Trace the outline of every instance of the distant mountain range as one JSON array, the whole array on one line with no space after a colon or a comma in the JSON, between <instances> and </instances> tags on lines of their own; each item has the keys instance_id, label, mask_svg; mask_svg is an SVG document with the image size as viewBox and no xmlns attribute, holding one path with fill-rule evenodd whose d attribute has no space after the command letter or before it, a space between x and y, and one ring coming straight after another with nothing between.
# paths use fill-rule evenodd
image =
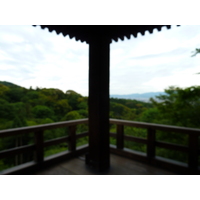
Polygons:
<instances>
[{"instance_id":1,"label":"distant mountain range","mask_svg":"<svg viewBox=\"0 0 200 200\"><path fill-rule=\"evenodd\" d=\"M110 97L111 98L128 99L134 99L136 100L148 102L150 98L155 98L157 96L167 94L164 92L150 92L146 93L140 93L142 94L136 93L123 95L115 94L111 94ZM14 84L10 82L4 81L0 81L0 84L2 84L9 87L13 87L22 88L21 86Z\"/></svg>"},{"instance_id":2,"label":"distant mountain range","mask_svg":"<svg viewBox=\"0 0 200 200\"><path fill-rule=\"evenodd\" d=\"M114 94L110 95L110 97L115 98L130 99L134 99L136 100L148 102L150 98L155 98L157 96L167 94L164 92L150 92L146 93L142 93L142 94L137 93L122 95Z\"/></svg>"}]
</instances>

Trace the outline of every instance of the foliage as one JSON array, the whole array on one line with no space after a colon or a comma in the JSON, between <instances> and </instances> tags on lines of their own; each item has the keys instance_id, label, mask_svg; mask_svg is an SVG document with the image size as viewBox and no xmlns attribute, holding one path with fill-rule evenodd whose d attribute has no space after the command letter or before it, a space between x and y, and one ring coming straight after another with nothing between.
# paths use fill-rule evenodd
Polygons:
<instances>
[{"instance_id":1,"label":"foliage","mask_svg":"<svg viewBox=\"0 0 200 200\"><path fill-rule=\"evenodd\" d=\"M88 116L87 105L87 97L84 97L79 94L75 92L70 90L65 93L59 89L36 88L35 90L31 87L28 89L24 88L8 82L0 82L0 129L16 128L25 126L29 126L42 124L51 123L63 120L67 120L78 119ZM20 135L16 137L10 137L0 138L0 150L3 150L23 145L31 144L34 142L33 133L24 135ZM0 161L4 166L4 168L10 167L21 163L30 160L30 156L26 156L21 154L12 158L7 158ZM68 128L59 128L57 129L48 130L44 132L44 140L49 140L60 137L68 135ZM57 145L56 148L48 147L44 155L49 155L53 153L60 152L64 147ZM81 125L76 131L81 132L82 130L86 131L86 125ZM85 143L85 139L79 140L79 144Z\"/></svg>"},{"instance_id":2,"label":"foliage","mask_svg":"<svg viewBox=\"0 0 200 200\"><path fill-rule=\"evenodd\" d=\"M10 90L9 87L5 86L7 85L0 84L0 97L4 97L5 98L6 91L7 92Z\"/></svg>"},{"instance_id":3,"label":"foliage","mask_svg":"<svg viewBox=\"0 0 200 200\"><path fill-rule=\"evenodd\" d=\"M129 120L139 120L140 115L147 109L152 107L152 105L153 104L149 103L135 100L125 99L111 98L110 101L110 118L124 119Z\"/></svg>"},{"instance_id":4,"label":"foliage","mask_svg":"<svg viewBox=\"0 0 200 200\"><path fill-rule=\"evenodd\" d=\"M9 120L13 119L14 115L14 109L13 105L9 103L9 102L4 99L0 99L0 118L3 119Z\"/></svg>"},{"instance_id":5,"label":"foliage","mask_svg":"<svg viewBox=\"0 0 200 200\"><path fill-rule=\"evenodd\" d=\"M176 87L168 87L170 88L165 90L166 94L167 95L161 95L157 97L159 101L154 100L156 99L151 99L153 105L157 108L161 118L167 120L165 123L178 126L189 127L200 128L200 114L199 116L200 108L200 86L193 86L184 89Z\"/></svg>"},{"instance_id":6,"label":"foliage","mask_svg":"<svg viewBox=\"0 0 200 200\"><path fill-rule=\"evenodd\" d=\"M35 118L41 118L39 119L50 117L48 118L53 118L54 113L53 110L46 106L42 105L38 105L34 107L33 107L32 111L34 115Z\"/></svg>"},{"instance_id":7,"label":"foliage","mask_svg":"<svg viewBox=\"0 0 200 200\"><path fill-rule=\"evenodd\" d=\"M70 90L66 91L66 98L67 98L69 103L73 108L74 110L78 110L79 105L78 107L78 105L80 101L80 99L82 96L74 91L73 90Z\"/></svg>"},{"instance_id":8,"label":"foliage","mask_svg":"<svg viewBox=\"0 0 200 200\"><path fill-rule=\"evenodd\" d=\"M7 86L10 88L10 87L21 88L22 88L22 87L12 83L5 81L0 81L0 84Z\"/></svg>"},{"instance_id":9,"label":"foliage","mask_svg":"<svg viewBox=\"0 0 200 200\"><path fill-rule=\"evenodd\" d=\"M69 90L65 93L58 89L36 88L35 90L31 88L27 89L8 82L0 82L0 129L5 129L51 123L61 121L80 119L88 117L88 97L84 97L72 90ZM164 124L188 127L200 128L200 86L194 86L186 88L172 87L172 86L165 90L166 95L160 95L148 102L136 101L138 100L111 98L110 101L110 118L113 118L153 123ZM0 138L0 150L16 147L22 145L31 144L34 142L33 133L29 135L24 135L24 136ZM180 144L187 145L187 136L183 134L171 133L157 131L156 135L156 139L161 141ZM69 134L68 128L60 128L44 131L44 140L50 140L56 138L65 136ZM25 162L30 160L33 156L20 156L14 158L15 162L10 158L0 160L0 164L7 168L21 163L21 161ZM181 161L186 162L186 156L163 149L157 149L155 154L162 156L175 159ZM142 129L125 126L124 134L144 138L148 137L146 129ZM45 149L45 156L46 156L69 149L67 143L53 146ZM125 142L125 147L139 151L146 152L146 146L142 144L130 142ZM77 126L77 134L88 130L88 126L83 124ZM79 146L88 142L88 137L77 139L77 145ZM115 132L116 126L110 125L111 132ZM116 139L112 138L110 140L111 144L116 144ZM4 168L0 165L0 170Z\"/></svg>"},{"instance_id":10,"label":"foliage","mask_svg":"<svg viewBox=\"0 0 200 200\"><path fill-rule=\"evenodd\" d=\"M81 115L76 111L71 111L69 112L64 116L62 120L65 121L79 119L81 119Z\"/></svg>"},{"instance_id":11,"label":"foliage","mask_svg":"<svg viewBox=\"0 0 200 200\"><path fill-rule=\"evenodd\" d=\"M193 57L200 53L200 49L198 48L197 47L193 53L195 53L191 56Z\"/></svg>"}]
</instances>

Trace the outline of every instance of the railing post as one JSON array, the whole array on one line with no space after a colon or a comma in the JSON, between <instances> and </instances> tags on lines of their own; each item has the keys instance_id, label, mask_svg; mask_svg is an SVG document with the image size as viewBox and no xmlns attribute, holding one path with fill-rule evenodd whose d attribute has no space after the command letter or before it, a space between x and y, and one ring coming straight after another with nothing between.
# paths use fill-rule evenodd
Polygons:
<instances>
[{"instance_id":1,"label":"railing post","mask_svg":"<svg viewBox=\"0 0 200 200\"><path fill-rule=\"evenodd\" d=\"M69 126L69 151L75 151L76 149L76 125L72 125L74 126Z\"/></svg>"},{"instance_id":2,"label":"railing post","mask_svg":"<svg viewBox=\"0 0 200 200\"><path fill-rule=\"evenodd\" d=\"M35 161L39 164L41 164L44 160L44 141L43 134L43 130L39 130L41 131L36 131L35 134L35 140L36 150Z\"/></svg>"},{"instance_id":3,"label":"railing post","mask_svg":"<svg viewBox=\"0 0 200 200\"><path fill-rule=\"evenodd\" d=\"M117 125L117 149L123 149L124 147L124 126L122 125Z\"/></svg>"},{"instance_id":4,"label":"railing post","mask_svg":"<svg viewBox=\"0 0 200 200\"><path fill-rule=\"evenodd\" d=\"M197 170L198 168L198 134L194 133L190 133L189 136L189 150L188 154L189 152L188 159L188 166L193 172L193 170Z\"/></svg>"},{"instance_id":5,"label":"railing post","mask_svg":"<svg viewBox=\"0 0 200 200\"><path fill-rule=\"evenodd\" d=\"M155 129L150 128L146 129L148 130L147 141L147 158L150 164L152 161L152 160L155 156Z\"/></svg>"}]
</instances>

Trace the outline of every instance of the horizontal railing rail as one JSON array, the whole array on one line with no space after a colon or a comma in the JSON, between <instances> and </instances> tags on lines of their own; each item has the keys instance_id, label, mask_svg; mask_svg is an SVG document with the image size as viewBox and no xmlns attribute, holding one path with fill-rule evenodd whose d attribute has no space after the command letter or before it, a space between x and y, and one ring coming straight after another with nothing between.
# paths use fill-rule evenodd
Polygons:
<instances>
[{"instance_id":1,"label":"horizontal railing rail","mask_svg":"<svg viewBox=\"0 0 200 200\"><path fill-rule=\"evenodd\" d=\"M175 126L159 124L150 123L134 121L126 120L114 119L110 119L110 123L113 124L126 126L130 126L140 128L150 128L158 130L167 131L177 132L182 133L195 133L200 134L200 129L195 128L191 128Z\"/></svg>"},{"instance_id":2,"label":"horizontal railing rail","mask_svg":"<svg viewBox=\"0 0 200 200\"><path fill-rule=\"evenodd\" d=\"M47 130L58 128L68 127L71 126L81 124L86 124L88 123L88 119L87 118L85 119L74 120L68 121L58 122L46 124L32 126L17 128L2 130L0 130L0 138L14 135L18 134L27 133L38 131Z\"/></svg>"},{"instance_id":3,"label":"horizontal railing rail","mask_svg":"<svg viewBox=\"0 0 200 200\"><path fill-rule=\"evenodd\" d=\"M78 120L74 120L54 123L40 125L18 128L3 130L0 131L0 138L12 136L17 136L23 134L35 133L34 134L35 141L34 144L21 146L13 148L0 151L0 159L11 156L28 152L34 152L35 154L35 158L32 164L27 164L27 163L23 165L14 167L12 169L4 170L0 172L2 174L16 174L22 171L26 168L30 168L31 169L35 168L37 169L41 168L51 161L51 163L62 158L63 157L64 158L76 155L81 154L86 151L88 147L84 145L83 148L76 148L76 143L77 139L87 136L88 136L88 132L85 132L76 134L76 126L80 124L86 124L88 123L88 119L82 119ZM52 159L44 158L44 148L50 146L62 143L64 142L68 142L68 151L65 152L52 157ZM45 141L44 140L44 131L47 130L59 128L63 128L68 126L69 130L69 135L58 138Z\"/></svg>"},{"instance_id":4,"label":"horizontal railing rail","mask_svg":"<svg viewBox=\"0 0 200 200\"><path fill-rule=\"evenodd\" d=\"M198 137L200 136L200 129L165 125L133 121L113 119L110 119L110 124L116 124L116 134L111 131L110 136L116 138L116 149L111 144L111 152L121 155L136 159L153 165L163 167L170 170L176 171L183 174L190 173L195 173L193 174L199 173L198 159L200 152L198 141ZM161 131L188 134L188 146L165 142L159 141L156 140L156 131ZM188 154L188 162L187 164L168 159L162 158L156 155L156 147L157 147L184 152ZM143 128L147 130L147 138L141 138L124 134L124 127L126 126L139 128ZM127 150L124 146L124 140L145 144L147 144L146 153L134 151Z\"/></svg>"},{"instance_id":5,"label":"horizontal railing rail","mask_svg":"<svg viewBox=\"0 0 200 200\"><path fill-rule=\"evenodd\" d=\"M111 132L110 137L116 138L116 146L110 145L111 154L113 153L140 161L163 168L185 174L190 173L199 173L198 158L200 151L198 142L198 138L200 135L200 129L164 125L140 122L114 119L110 119L110 124L116 124L116 132ZM88 119L82 119L78 120L74 120L41 125L31 126L21 128L9 129L0 131L0 138L12 136L17 136L23 134L27 134L34 133L34 144L26 145L0 151L0 159L11 156L14 156L18 154L29 152L35 152L35 159L31 162L2 171L1 174L17 174L24 173L28 170L36 170L49 165L50 164L56 164L56 162L64 160L67 158L72 158L77 155L80 155L88 151L88 144L81 147L76 147L77 139L88 136L88 131L76 134L76 127L80 124L88 124ZM178 133L188 134L188 145L186 146L178 144L170 143L156 140L156 134L158 130ZM183 152L188 154L188 163L186 164L157 156L156 155L156 148L158 147ZM44 131L59 128L63 128L68 126L69 130L69 135L45 141L44 140ZM61 144L66 142L68 143L68 150L48 157L44 157L44 148L53 145ZM147 137L145 138L128 135L124 134L124 127L126 126L147 129ZM146 145L146 153L127 149L124 144L125 141L130 141Z\"/></svg>"}]
</instances>

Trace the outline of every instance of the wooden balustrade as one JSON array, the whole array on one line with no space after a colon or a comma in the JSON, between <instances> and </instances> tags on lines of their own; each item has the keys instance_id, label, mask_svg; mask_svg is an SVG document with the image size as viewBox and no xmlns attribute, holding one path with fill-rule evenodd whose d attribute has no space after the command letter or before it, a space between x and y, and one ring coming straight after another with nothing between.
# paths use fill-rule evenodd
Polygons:
<instances>
[{"instance_id":1,"label":"wooden balustrade","mask_svg":"<svg viewBox=\"0 0 200 200\"><path fill-rule=\"evenodd\" d=\"M200 169L198 165L198 156L200 155L200 151L198 142L198 138L200 135L200 129L164 125L149 123L140 122L124 120L110 119L110 124L116 124L117 128L116 134L110 132L110 137L116 138L116 148L111 144L111 152L128 157L160 167L165 168L169 170L176 171L177 173L188 174L200 174ZM155 138L157 130L179 133L188 134L188 146L181 145L164 142L158 141L157 142ZM158 147L188 153L188 162L187 164L168 159L156 156L156 147ZM124 126L127 126L147 129L147 138L141 138L132 136L124 135L124 129L123 131ZM131 150L124 148L123 143L124 143L123 139L127 141L132 141L148 145L146 153L139 152Z\"/></svg>"},{"instance_id":2,"label":"wooden balustrade","mask_svg":"<svg viewBox=\"0 0 200 200\"><path fill-rule=\"evenodd\" d=\"M110 144L110 152L113 153L140 161L156 166L177 172L183 174L199 174L200 170L198 164L198 159L200 152L198 141L198 137L200 136L200 129L188 128L156 124L114 119L110 119L110 124L116 124L116 133L110 133L110 137L116 138L116 146ZM76 128L78 124L84 124L88 123L88 119L82 119L80 120L75 120L41 125L19 128L4 130L0 131L0 137L17 136L15 135L34 133L35 140L34 144L22 146L6 150L0 151L0 159L6 157L28 152L35 152L35 157L34 161L2 171L1 174L18 174L29 173L27 171L40 169L51 164L57 164L55 163L88 152L88 144L81 147L76 147L76 143L77 139L88 136L88 132L76 134ZM188 134L188 146L169 143L156 140L156 132L157 130L186 134ZM188 154L188 162L187 164L156 156L156 148L158 147L183 152ZM54 139L44 141L43 135L45 130L60 128L64 127L69 127L69 135ZM62 152L48 157L44 157L44 148L53 145L59 144L67 141L68 145L68 151ZM147 130L147 138L143 138L127 135L124 134L124 126L143 128ZM146 153L128 149L124 147L124 141L132 141L146 145Z\"/></svg>"},{"instance_id":3,"label":"wooden balustrade","mask_svg":"<svg viewBox=\"0 0 200 200\"><path fill-rule=\"evenodd\" d=\"M14 156L18 154L29 152L35 152L35 158L33 162L26 163L0 172L0 174L11 174L26 173L28 169L33 170L41 169L44 165L44 167L51 163L55 163L59 160L72 157L86 152L89 146L85 145L76 149L76 140L83 137L88 136L88 132L84 132L82 133L76 134L76 126L79 124L84 124L88 123L88 119L81 119L79 120L75 120L48 124L32 126L20 128L10 129L0 131L0 138L4 137L20 135L21 134L28 134L34 131L34 137L35 139L34 144L22 146L6 150L0 151L0 159L10 156ZM69 136L66 136L46 141L44 141L44 137L43 135L45 130L53 129L58 128L62 128L67 126L69 129ZM57 155L55 155L44 158L44 147L62 143L64 142L68 142L68 151L62 152Z\"/></svg>"}]
</instances>

